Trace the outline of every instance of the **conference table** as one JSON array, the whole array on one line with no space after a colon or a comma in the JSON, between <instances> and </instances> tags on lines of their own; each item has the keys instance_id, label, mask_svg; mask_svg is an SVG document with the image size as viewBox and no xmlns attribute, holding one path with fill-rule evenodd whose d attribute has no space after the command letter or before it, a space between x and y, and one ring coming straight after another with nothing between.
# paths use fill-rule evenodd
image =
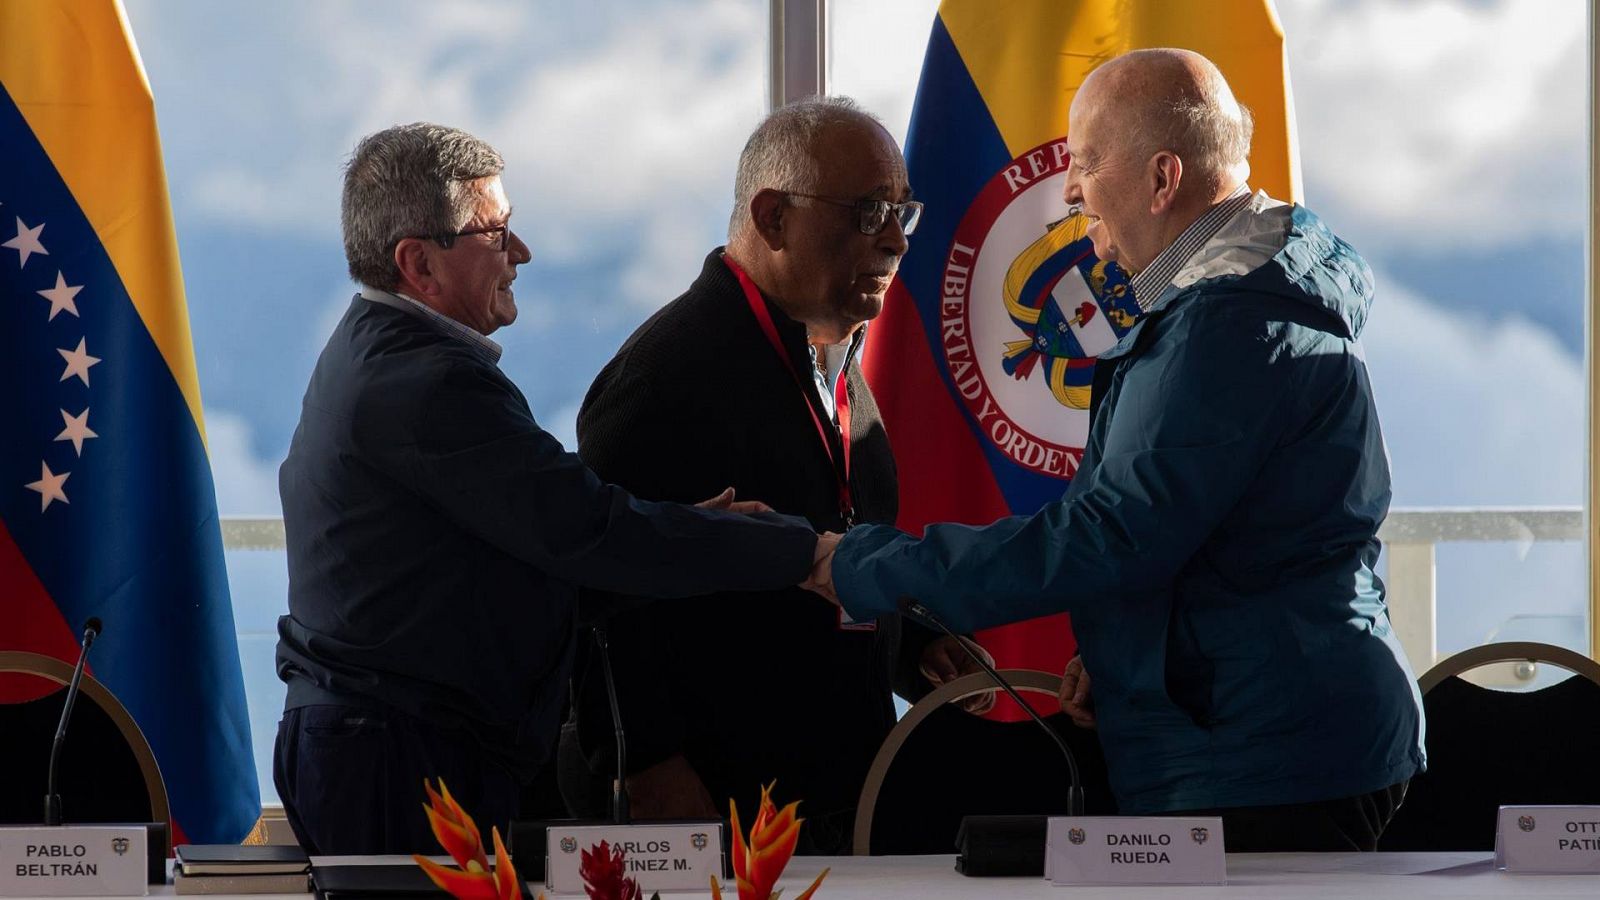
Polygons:
<instances>
[{"instance_id":1,"label":"conference table","mask_svg":"<svg viewBox=\"0 0 1600 900\"><path fill-rule=\"evenodd\" d=\"M1230 854L1227 860L1228 884L1220 886L1055 887L1041 878L968 878L954 871L954 856L844 857L795 857L780 884L786 897L794 898L825 865L832 870L814 900L948 900L980 898L1048 898L1078 900L1134 898L1350 898L1357 900L1445 897L1455 898L1600 897L1600 875L1511 875L1495 869L1490 854L1482 852L1444 853L1338 853ZM405 857L313 857L313 864L401 863ZM711 897L709 891L663 895L664 900L698 900ZM172 885L151 888L152 896L175 896ZM254 900L276 897L302 898L307 895L257 895ZM725 884L724 898L734 900L737 893ZM553 900L583 895L552 895Z\"/></svg>"}]
</instances>

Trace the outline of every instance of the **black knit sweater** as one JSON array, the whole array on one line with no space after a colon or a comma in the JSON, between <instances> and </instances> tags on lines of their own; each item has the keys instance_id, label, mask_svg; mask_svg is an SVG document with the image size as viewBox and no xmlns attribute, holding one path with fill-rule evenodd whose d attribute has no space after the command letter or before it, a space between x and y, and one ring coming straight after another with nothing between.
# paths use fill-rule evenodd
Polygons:
<instances>
[{"instance_id":1,"label":"black knit sweater","mask_svg":"<svg viewBox=\"0 0 1600 900\"><path fill-rule=\"evenodd\" d=\"M901 623L886 618L874 633L839 629L836 607L796 587L776 592L719 594L640 607L613 616L608 627L632 772L682 752L700 775L720 810L732 796L753 815L759 785L777 778L780 798L804 799L803 812L815 816L852 808L872 758L894 721L891 696ZM692 287L645 322L600 373L585 399L578 421L579 454L598 474L643 498L698 502L732 485L741 499L760 499L780 512L806 516L818 530L842 531L835 476L806 403L815 403L820 421L831 426L809 373L781 358L763 334L720 250L712 252ZM851 484L858 522L893 523L897 508L895 467L879 412L857 365L846 370L851 412ZM614 765L611 719L600 669L586 658L575 675L576 718L583 753L596 774ZM805 328L766 301L791 360L807 361ZM592 605L616 608L615 597L591 597ZM900 679L915 671L909 655Z\"/></svg>"}]
</instances>

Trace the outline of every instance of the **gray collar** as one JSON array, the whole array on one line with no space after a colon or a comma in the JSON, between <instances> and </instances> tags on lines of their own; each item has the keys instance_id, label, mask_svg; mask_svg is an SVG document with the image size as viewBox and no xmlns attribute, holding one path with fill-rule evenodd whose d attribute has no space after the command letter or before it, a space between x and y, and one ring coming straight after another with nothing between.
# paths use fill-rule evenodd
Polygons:
<instances>
[{"instance_id":1,"label":"gray collar","mask_svg":"<svg viewBox=\"0 0 1600 900\"><path fill-rule=\"evenodd\" d=\"M1225 200L1210 208L1192 223L1146 267L1130 279L1135 298L1141 310L1147 312L1171 283L1186 262L1230 220L1250 203L1251 193L1246 184L1242 183Z\"/></svg>"}]
</instances>

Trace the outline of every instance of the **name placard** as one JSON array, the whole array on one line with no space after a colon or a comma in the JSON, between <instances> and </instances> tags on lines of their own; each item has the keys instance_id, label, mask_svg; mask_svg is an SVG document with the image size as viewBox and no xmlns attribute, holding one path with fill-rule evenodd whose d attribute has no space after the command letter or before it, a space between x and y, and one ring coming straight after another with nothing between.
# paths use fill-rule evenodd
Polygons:
<instances>
[{"instance_id":1,"label":"name placard","mask_svg":"<svg viewBox=\"0 0 1600 900\"><path fill-rule=\"evenodd\" d=\"M1222 821L1217 817L1052 817L1047 822L1045 877L1056 885L1226 884L1226 874Z\"/></svg>"},{"instance_id":2,"label":"name placard","mask_svg":"<svg viewBox=\"0 0 1600 900\"><path fill-rule=\"evenodd\" d=\"M1600 873L1600 806L1501 806L1498 812L1495 865L1511 873L1543 874Z\"/></svg>"},{"instance_id":3,"label":"name placard","mask_svg":"<svg viewBox=\"0 0 1600 900\"><path fill-rule=\"evenodd\" d=\"M581 854L603 841L624 848L626 874L634 879L647 897L654 891L707 891L713 874L721 878L723 853L721 823L715 819L684 823L659 823L624 825L552 825L547 832L546 887L556 893L584 893L580 870Z\"/></svg>"},{"instance_id":4,"label":"name placard","mask_svg":"<svg viewBox=\"0 0 1600 900\"><path fill-rule=\"evenodd\" d=\"M111 896L146 895L147 831L141 826L28 826L24 827L0 827L0 897Z\"/></svg>"}]
</instances>

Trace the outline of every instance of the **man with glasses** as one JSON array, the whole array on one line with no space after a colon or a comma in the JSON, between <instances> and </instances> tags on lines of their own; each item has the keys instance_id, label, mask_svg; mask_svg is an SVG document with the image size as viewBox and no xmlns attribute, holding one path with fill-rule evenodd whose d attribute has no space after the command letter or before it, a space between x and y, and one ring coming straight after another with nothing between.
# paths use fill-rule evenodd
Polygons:
<instances>
[{"instance_id":1,"label":"man with glasses","mask_svg":"<svg viewBox=\"0 0 1600 900\"><path fill-rule=\"evenodd\" d=\"M512 283L530 251L512 230L499 153L470 134L418 123L384 130L360 141L346 170L342 207L344 243L351 276L362 286L317 362L280 480L290 581L288 614L279 620L278 673L289 685L274 756L274 780L298 840L312 854L438 852L422 807L422 780L439 777L486 831L516 816L519 790L552 756L573 653L577 585L662 597L791 585L803 578L819 543L810 525L715 490L701 508L641 501L597 478L536 423L522 394L499 369L500 348L488 335L517 318Z\"/></svg>"},{"instance_id":2,"label":"man with glasses","mask_svg":"<svg viewBox=\"0 0 1600 900\"><path fill-rule=\"evenodd\" d=\"M866 323L878 314L919 215L899 149L879 123L845 98L798 102L774 112L753 132L738 162L728 246L710 252L695 283L637 330L591 386L578 420L579 452L597 473L646 498L669 500L693 497L707 485L730 484L824 530L846 529L853 521L893 523L899 499L888 437L858 365ZM913 694L928 689L919 667L940 683L971 665L960 651L921 632L897 655L901 629L896 616L854 623L804 590L735 592L618 612L607 624L617 697L626 732L629 794L638 819L726 815L730 798L753 811L761 785L776 779L780 798L804 798L801 852L848 852L854 805L872 757L895 720L890 682ZM580 643L574 727L563 733L560 772L567 803L580 813L599 813L614 765L612 717L599 659Z\"/></svg>"}]
</instances>

